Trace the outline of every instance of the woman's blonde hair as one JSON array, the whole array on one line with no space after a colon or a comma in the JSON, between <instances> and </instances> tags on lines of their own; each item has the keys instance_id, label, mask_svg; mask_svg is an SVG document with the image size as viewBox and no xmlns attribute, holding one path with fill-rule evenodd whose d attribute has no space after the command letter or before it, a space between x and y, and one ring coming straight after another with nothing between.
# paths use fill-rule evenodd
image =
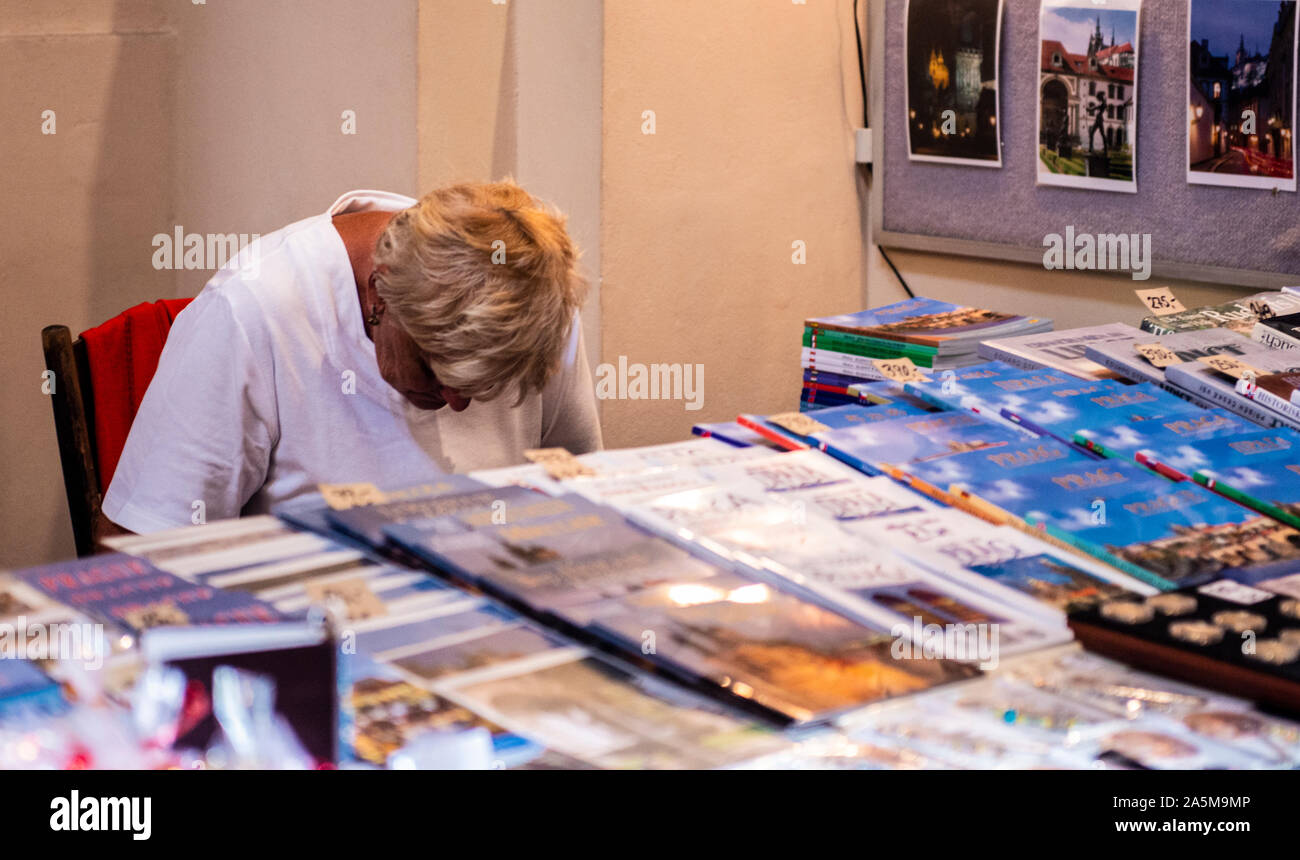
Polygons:
<instances>
[{"instance_id":1,"label":"woman's blonde hair","mask_svg":"<svg viewBox=\"0 0 1300 860\"><path fill-rule=\"evenodd\" d=\"M500 182L456 184L427 193L417 204L395 215L381 236L375 254L377 290L386 307L423 352L438 380L464 396L485 401L512 392L519 403L531 392L541 390L560 363L575 313L585 295L587 285L577 270L578 253L566 231L564 218L508 179Z\"/></svg>"}]
</instances>

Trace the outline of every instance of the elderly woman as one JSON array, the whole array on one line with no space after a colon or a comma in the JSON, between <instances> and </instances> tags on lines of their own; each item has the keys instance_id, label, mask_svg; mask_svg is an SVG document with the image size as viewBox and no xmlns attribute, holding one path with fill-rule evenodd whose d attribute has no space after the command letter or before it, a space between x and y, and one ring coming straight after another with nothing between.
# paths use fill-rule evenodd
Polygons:
<instances>
[{"instance_id":1,"label":"elderly woman","mask_svg":"<svg viewBox=\"0 0 1300 860\"><path fill-rule=\"evenodd\" d=\"M140 533L258 511L327 483L371 482L381 487L408 485L436 475L519 463L528 448L560 446L577 453L599 449L601 438L577 312L586 288L576 269L577 253L561 218L513 183L457 185L432 192L419 201L385 192L358 191L345 194L327 211L260 238L237 262L218 273L176 320L102 506L105 517L120 528Z\"/></svg>"}]
</instances>

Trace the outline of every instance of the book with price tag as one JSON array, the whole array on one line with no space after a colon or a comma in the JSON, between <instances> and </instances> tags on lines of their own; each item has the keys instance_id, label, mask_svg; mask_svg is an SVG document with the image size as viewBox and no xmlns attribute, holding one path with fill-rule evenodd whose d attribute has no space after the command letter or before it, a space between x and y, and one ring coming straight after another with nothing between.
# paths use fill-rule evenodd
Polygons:
<instances>
[{"instance_id":1,"label":"book with price tag","mask_svg":"<svg viewBox=\"0 0 1300 860\"><path fill-rule=\"evenodd\" d=\"M976 352L981 358L1000 361L1026 370L1055 370L1086 379L1100 379L1117 378L1118 374L1087 358L1085 349L1091 344L1132 341L1136 333L1132 327L1119 323L1111 323L1102 325L980 341Z\"/></svg>"},{"instance_id":2,"label":"book with price tag","mask_svg":"<svg viewBox=\"0 0 1300 860\"><path fill-rule=\"evenodd\" d=\"M1145 331L1160 335L1214 328L1226 328L1244 336L1249 336L1257 321L1283 316L1300 312L1300 296L1284 292L1261 292L1222 305L1205 306L1170 314L1153 314L1143 319L1141 328Z\"/></svg>"},{"instance_id":3,"label":"book with price tag","mask_svg":"<svg viewBox=\"0 0 1300 860\"><path fill-rule=\"evenodd\" d=\"M1248 370L1258 375L1277 374L1292 374L1300 371L1300 353L1292 350L1274 350L1244 338L1233 350L1220 353L1219 358L1228 359L1217 366L1201 359L1213 359L1217 356L1203 356L1168 367L1165 372L1167 381L1181 389L1224 408L1262 427L1286 426L1300 429L1300 418L1272 409L1268 405L1248 396L1238 389L1239 378Z\"/></svg>"}]
</instances>

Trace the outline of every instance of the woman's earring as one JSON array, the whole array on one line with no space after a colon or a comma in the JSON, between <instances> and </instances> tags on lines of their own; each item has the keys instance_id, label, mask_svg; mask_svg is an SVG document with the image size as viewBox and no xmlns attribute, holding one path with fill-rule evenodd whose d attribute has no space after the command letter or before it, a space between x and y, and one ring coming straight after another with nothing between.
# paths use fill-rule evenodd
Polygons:
<instances>
[{"instance_id":1,"label":"woman's earring","mask_svg":"<svg viewBox=\"0 0 1300 860\"><path fill-rule=\"evenodd\" d=\"M378 325L380 321L377 305L372 305L370 311L369 315L366 319L366 324L373 328Z\"/></svg>"}]
</instances>

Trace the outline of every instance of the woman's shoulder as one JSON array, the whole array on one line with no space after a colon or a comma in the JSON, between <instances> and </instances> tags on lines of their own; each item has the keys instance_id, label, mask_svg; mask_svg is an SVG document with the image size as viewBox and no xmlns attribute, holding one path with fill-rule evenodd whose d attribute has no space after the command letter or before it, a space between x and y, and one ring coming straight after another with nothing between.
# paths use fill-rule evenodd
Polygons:
<instances>
[{"instance_id":1,"label":"woman's shoulder","mask_svg":"<svg viewBox=\"0 0 1300 860\"><path fill-rule=\"evenodd\" d=\"M226 306L235 319L245 328L263 328L277 319L311 320L323 310L321 299L329 295L334 282L340 275L334 249L328 243L337 237L328 216L314 216L258 238L250 243L206 284L195 301L219 302Z\"/></svg>"}]
</instances>

